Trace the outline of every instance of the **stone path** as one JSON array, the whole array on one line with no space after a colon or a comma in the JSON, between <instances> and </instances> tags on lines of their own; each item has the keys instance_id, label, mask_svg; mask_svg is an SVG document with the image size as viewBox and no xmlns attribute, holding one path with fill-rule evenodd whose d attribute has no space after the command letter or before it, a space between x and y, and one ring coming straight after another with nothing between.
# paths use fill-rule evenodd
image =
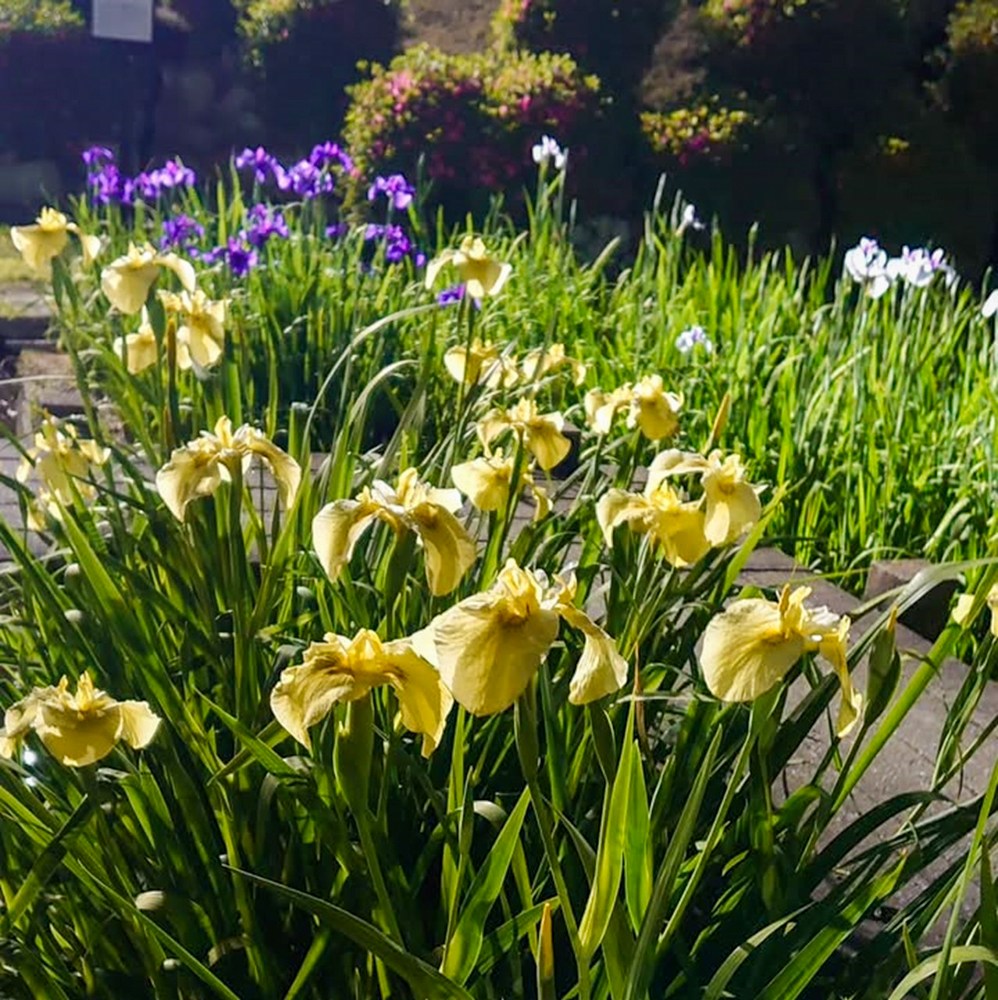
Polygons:
<instances>
[{"instance_id":1,"label":"stone path","mask_svg":"<svg viewBox=\"0 0 998 1000\"><path fill-rule=\"evenodd\" d=\"M68 361L46 337L51 315L43 297L30 285L0 289L0 351L17 356L17 378L24 381L0 381L0 402L9 404L8 424L27 447L38 415L42 410L65 417L81 410ZM970 668L960 660L946 660L933 682L908 713L893 738L859 782L832 833L886 799L905 791L930 787L939 741L947 712ZM779 589L785 582L806 583L813 588L812 603L825 605L836 614L853 613L861 601L824 580L813 576L780 551L767 549L754 552L740 578L740 584ZM987 788L992 763L998 756L998 736L993 735L944 791L952 802L967 802ZM819 724L785 772L791 788L808 780L829 746L829 734ZM897 628L897 642L903 661L899 692L931 648L931 642L901 623ZM998 686L990 683L968 728L967 737L974 740L998 714ZM0 480L0 514L9 524L22 526L21 508L15 492L8 483ZM17 448L8 440L0 442L0 476L12 480L21 457ZM896 563L878 569L888 586L906 582L915 571L917 565ZM923 602L908 618L910 624L927 623L930 629L938 626L939 608ZM909 899L926 886L935 869L929 870L900 895ZM852 637L859 638L876 617L873 612L853 622ZM867 689L865 662L854 671L855 682L862 691ZM45 552L45 543L36 533L26 535L34 552ZM801 680L791 692L791 704L807 694L807 683ZM274 503L272 488L265 489L264 503ZM531 517L534 509L524 502L523 519ZM317 472L324 456L315 456L313 471ZM937 869L953 856L952 852L936 865ZM0 548L0 567L8 555ZM880 835L896 832L899 822Z\"/></svg>"}]
</instances>

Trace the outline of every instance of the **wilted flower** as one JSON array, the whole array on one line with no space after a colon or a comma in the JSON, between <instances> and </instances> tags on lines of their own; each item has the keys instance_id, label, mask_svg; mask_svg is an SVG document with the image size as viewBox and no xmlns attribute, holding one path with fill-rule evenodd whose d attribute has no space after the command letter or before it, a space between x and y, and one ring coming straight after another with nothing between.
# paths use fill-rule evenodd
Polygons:
<instances>
[{"instance_id":1,"label":"wilted flower","mask_svg":"<svg viewBox=\"0 0 998 1000\"><path fill-rule=\"evenodd\" d=\"M476 509L487 512L495 511L505 506L509 499L515 464L513 456L505 457L499 448L494 454L485 456L454 466L451 471L452 480L459 490L465 494ZM535 520L539 520L550 512L550 501L546 491L535 483L529 468L521 473L519 486L530 488L536 504Z\"/></svg>"},{"instance_id":2,"label":"wilted flower","mask_svg":"<svg viewBox=\"0 0 998 1000\"><path fill-rule=\"evenodd\" d=\"M166 312L177 315L177 343L185 347L191 359L201 367L208 367L216 363L222 356L225 338L224 327L227 305L227 300L212 301L208 299L200 288L191 294L185 291L178 294L170 292L160 292L159 297ZM180 357L180 350L178 345L178 361Z\"/></svg>"},{"instance_id":3,"label":"wilted flower","mask_svg":"<svg viewBox=\"0 0 998 1000\"><path fill-rule=\"evenodd\" d=\"M270 468L278 484L282 503L287 510L293 502L301 480L301 470L296 461L266 438L259 430L244 424L233 434L230 418L223 416L217 422L213 432L202 431L199 438L172 452L169 462L156 473L156 486L165 503L178 520L184 521L187 504L195 498L213 494L223 480L231 481L233 475L247 470L254 455L259 456Z\"/></svg>"},{"instance_id":4,"label":"wilted flower","mask_svg":"<svg viewBox=\"0 0 998 1000\"><path fill-rule=\"evenodd\" d=\"M498 346L489 341L481 341L475 338L469 347L458 346L448 349L444 356L444 365L449 374L457 381L468 386L475 385L482 381L490 388L511 387L520 379L515 359L507 355L502 354Z\"/></svg>"},{"instance_id":5,"label":"wilted flower","mask_svg":"<svg viewBox=\"0 0 998 1000\"><path fill-rule=\"evenodd\" d=\"M146 302L150 288L158 276L162 267L176 274L183 288L188 292L193 292L196 281L195 271L191 264L172 253L159 254L149 243L140 248L131 243L127 254L111 262L101 273L101 286L105 295L114 307L124 314L137 314Z\"/></svg>"},{"instance_id":6,"label":"wilted flower","mask_svg":"<svg viewBox=\"0 0 998 1000\"><path fill-rule=\"evenodd\" d=\"M376 519L388 523L398 534L413 530L423 545L428 584L433 595L443 595L453 590L473 563L476 555L474 542L454 515L462 504L458 490L434 488L419 479L417 470L410 468L401 473L396 490L381 480L375 480L371 488L364 487L355 499L334 501L321 509L312 522L313 543L320 562L330 580L335 580L352 555L355 545L366 528Z\"/></svg>"},{"instance_id":7,"label":"wilted flower","mask_svg":"<svg viewBox=\"0 0 998 1000\"><path fill-rule=\"evenodd\" d=\"M88 267L100 251L100 237L83 234L75 223L69 222L65 215L50 207L42 209L33 225L11 227L10 234L12 242L28 266L37 271L43 270L48 263L62 252L68 241L68 234L73 233L80 241L84 265Z\"/></svg>"},{"instance_id":8,"label":"wilted flower","mask_svg":"<svg viewBox=\"0 0 998 1000\"><path fill-rule=\"evenodd\" d=\"M568 151L562 150L557 141L548 135L544 135L539 142L532 147L532 156L534 163L540 165L552 160L556 170L562 170L567 163Z\"/></svg>"},{"instance_id":9,"label":"wilted flower","mask_svg":"<svg viewBox=\"0 0 998 1000\"><path fill-rule=\"evenodd\" d=\"M103 465L110 457L110 451L91 440L80 440L75 426L67 423L61 424L51 418L46 418L34 439L34 447L28 450L15 473L18 482L25 483L34 469L45 489L41 497L52 516L58 516L58 508L54 501L66 506L72 503L75 490L84 499L93 499L97 494L96 488L85 479L90 475L92 465ZM39 519L33 516L28 526L36 530L41 527Z\"/></svg>"},{"instance_id":10,"label":"wilted flower","mask_svg":"<svg viewBox=\"0 0 998 1000\"><path fill-rule=\"evenodd\" d=\"M846 658L849 618L836 616L823 607L808 609L803 604L812 591L806 586L791 591L788 584L783 590L778 603L763 599L751 598L736 601L709 622L704 634L700 662L705 681L712 694L721 700L736 702L755 700L780 681L805 652L817 652L833 666L842 687L842 700L837 723L838 736L846 736L861 716L863 696L853 688Z\"/></svg>"},{"instance_id":11,"label":"wilted flower","mask_svg":"<svg viewBox=\"0 0 998 1000\"><path fill-rule=\"evenodd\" d=\"M693 350L699 344L708 355L713 353L714 347L702 326L695 325L690 328L681 332L678 336L675 343L677 348L681 353L686 354Z\"/></svg>"},{"instance_id":12,"label":"wilted flower","mask_svg":"<svg viewBox=\"0 0 998 1000\"><path fill-rule=\"evenodd\" d=\"M632 531L649 534L653 542L661 546L665 558L671 565L679 567L693 564L706 554L711 546L704 533L705 516L699 502L685 502L677 491L666 482L666 474L659 469L649 469L648 480L644 490L640 495L616 488L611 489L598 500L596 513L598 522L608 546L612 547L614 529L620 524L628 524Z\"/></svg>"},{"instance_id":13,"label":"wilted flower","mask_svg":"<svg viewBox=\"0 0 998 1000\"><path fill-rule=\"evenodd\" d=\"M512 266L508 263L498 261L488 256L484 242L478 237L467 236L462 241L458 250L448 249L429 262L424 283L427 289L432 288L442 268L448 265L453 266L466 286L467 293L479 300L487 295L497 295L511 274Z\"/></svg>"},{"instance_id":14,"label":"wilted flower","mask_svg":"<svg viewBox=\"0 0 998 1000\"><path fill-rule=\"evenodd\" d=\"M761 505L756 488L746 481L741 458L734 453L724 458L721 450L713 450L707 458L698 454L670 450L657 455L649 469L649 481L668 476L695 473L699 474L704 491L705 509L704 536L712 546L722 546L734 541L757 522L761 514Z\"/></svg>"},{"instance_id":15,"label":"wilted flower","mask_svg":"<svg viewBox=\"0 0 998 1000\"><path fill-rule=\"evenodd\" d=\"M541 469L548 471L564 460L571 450L571 441L562 434L564 419L560 413L540 414L533 399L522 399L509 410L493 409L476 426L478 436L486 450L494 438L508 430L514 432L528 450L532 453Z\"/></svg>"},{"instance_id":16,"label":"wilted flower","mask_svg":"<svg viewBox=\"0 0 998 1000\"><path fill-rule=\"evenodd\" d=\"M270 697L271 708L278 721L300 743L311 749L308 730L331 712L335 703L354 701L366 696L376 686L391 685L398 699L405 728L423 735L423 755L428 757L440 742L453 699L436 669L415 651L409 638L382 643L376 632L362 628L352 640L342 635L327 632L322 642L312 642L305 651L302 664L285 668Z\"/></svg>"},{"instance_id":17,"label":"wilted flower","mask_svg":"<svg viewBox=\"0 0 998 1000\"><path fill-rule=\"evenodd\" d=\"M568 366L571 370L573 381L576 385L581 385L585 378L586 372L586 366L581 362L566 355L564 345L560 343L555 343L545 348L539 348L529 351L524 357L522 365L525 380L532 381L545 375L563 366Z\"/></svg>"},{"instance_id":18,"label":"wilted flower","mask_svg":"<svg viewBox=\"0 0 998 1000\"><path fill-rule=\"evenodd\" d=\"M68 678L63 677L57 687L34 688L26 698L6 710L3 729L0 733L0 757L12 758L28 731L34 731L46 747L63 765L77 767L89 765L107 756L120 739L137 750L149 745L161 722L144 701L116 701L103 691L95 689L88 673L84 672L79 678L75 694L70 694Z\"/></svg>"},{"instance_id":19,"label":"wilted flower","mask_svg":"<svg viewBox=\"0 0 998 1000\"><path fill-rule=\"evenodd\" d=\"M619 689L626 679L627 667L612 638L573 603L576 589L574 579L549 586L543 573L523 569L510 558L490 590L473 595L437 616L426 629L411 638L415 649L436 666L456 701L475 716L489 715L505 710L521 695L557 637L560 617L585 634L585 648L570 685L569 701L582 705Z\"/></svg>"}]
</instances>

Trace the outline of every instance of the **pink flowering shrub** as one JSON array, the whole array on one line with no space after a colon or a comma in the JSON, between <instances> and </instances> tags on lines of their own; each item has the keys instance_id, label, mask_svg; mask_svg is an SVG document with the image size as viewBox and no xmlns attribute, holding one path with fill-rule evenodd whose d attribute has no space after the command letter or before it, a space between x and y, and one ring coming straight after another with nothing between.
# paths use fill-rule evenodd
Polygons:
<instances>
[{"instance_id":1,"label":"pink flowering shrub","mask_svg":"<svg viewBox=\"0 0 998 1000\"><path fill-rule=\"evenodd\" d=\"M344 135L358 169L354 196L376 175L398 172L415 177L419 158L425 155L424 170L442 201L464 206L475 191L518 190L534 172L530 149L545 132L571 148L573 161L585 159L583 139L598 110L599 80L582 73L572 59L565 55L487 52L466 56L445 54L421 45L396 57L388 67L373 65L371 78L352 87Z\"/></svg>"},{"instance_id":2,"label":"pink flowering shrub","mask_svg":"<svg viewBox=\"0 0 998 1000\"><path fill-rule=\"evenodd\" d=\"M635 86L647 68L654 44L663 25L664 6L660 0L501 0L493 22L493 32L501 46L538 51L552 51L570 54L582 67L598 74L606 89L625 92Z\"/></svg>"}]
</instances>

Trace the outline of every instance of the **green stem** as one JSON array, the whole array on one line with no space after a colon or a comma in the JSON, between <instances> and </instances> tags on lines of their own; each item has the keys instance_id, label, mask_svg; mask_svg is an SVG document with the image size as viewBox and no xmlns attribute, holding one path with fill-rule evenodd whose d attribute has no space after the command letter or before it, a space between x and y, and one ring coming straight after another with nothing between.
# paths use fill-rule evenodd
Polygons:
<instances>
[{"instance_id":1,"label":"green stem","mask_svg":"<svg viewBox=\"0 0 998 1000\"><path fill-rule=\"evenodd\" d=\"M397 942L405 948L405 943L397 920L380 864L378 850L371 832L367 809L355 811L354 815L363 851L379 904L386 932Z\"/></svg>"},{"instance_id":2,"label":"green stem","mask_svg":"<svg viewBox=\"0 0 998 1000\"><path fill-rule=\"evenodd\" d=\"M545 851L578 969L578 995L581 1000L589 1000L591 992L588 959L582 946L577 923L571 904L571 900L560 863L554 837L553 824L538 779L538 747L535 715L528 692L517 700L515 711L515 736L518 754Z\"/></svg>"}]
</instances>

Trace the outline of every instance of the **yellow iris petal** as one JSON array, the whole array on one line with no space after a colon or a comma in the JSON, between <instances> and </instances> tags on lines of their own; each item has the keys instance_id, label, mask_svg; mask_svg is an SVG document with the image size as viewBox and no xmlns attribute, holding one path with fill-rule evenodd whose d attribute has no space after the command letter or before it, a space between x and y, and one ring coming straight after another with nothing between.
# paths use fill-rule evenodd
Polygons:
<instances>
[{"instance_id":1,"label":"yellow iris petal","mask_svg":"<svg viewBox=\"0 0 998 1000\"><path fill-rule=\"evenodd\" d=\"M500 452L491 457L483 457L452 467L451 476L457 488L467 496L476 509L484 511L498 510L506 504L509 495L514 463L513 458L504 458Z\"/></svg>"},{"instance_id":2,"label":"yellow iris petal","mask_svg":"<svg viewBox=\"0 0 998 1000\"><path fill-rule=\"evenodd\" d=\"M410 641L406 639L383 643L374 632L362 628L353 640L329 632L320 643L312 643L305 652L302 664L286 668L271 694L270 703L275 717L292 736L305 746L311 748L308 730L328 715L336 703L356 700L366 695L375 687L388 684L395 690L401 709L403 724L412 731L423 735L423 753L427 757L440 741L452 701L437 672L415 652Z\"/></svg>"},{"instance_id":3,"label":"yellow iris petal","mask_svg":"<svg viewBox=\"0 0 998 1000\"><path fill-rule=\"evenodd\" d=\"M525 689L557 635L559 624L558 612L542 605L543 589L534 575L509 561L491 589L468 598L438 616L420 639L417 649L438 667L441 676L457 702L474 715L490 715L507 709Z\"/></svg>"},{"instance_id":4,"label":"yellow iris petal","mask_svg":"<svg viewBox=\"0 0 998 1000\"><path fill-rule=\"evenodd\" d=\"M320 562L329 579L334 580L350 560L357 542L376 515L371 503L357 500L341 500L325 505L313 519L312 528L313 545Z\"/></svg>"},{"instance_id":5,"label":"yellow iris petal","mask_svg":"<svg viewBox=\"0 0 998 1000\"><path fill-rule=\"evenodd\" d=\"M804 653L806 644L803 636L785 630L779 606L767 600L753 598L736 601L709 622L703 636L700 664L706 684L713 695L721 700L736 702L754 700L776 685Z\"/></svg>"}]
</instances>

